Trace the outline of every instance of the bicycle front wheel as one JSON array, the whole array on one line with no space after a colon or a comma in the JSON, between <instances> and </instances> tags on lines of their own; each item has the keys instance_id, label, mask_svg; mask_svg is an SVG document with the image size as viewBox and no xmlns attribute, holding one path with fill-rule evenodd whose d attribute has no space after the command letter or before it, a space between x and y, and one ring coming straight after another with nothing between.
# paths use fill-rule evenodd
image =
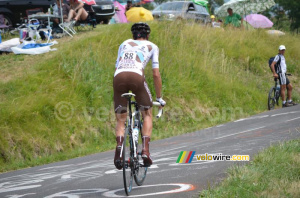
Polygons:
<instances>
[{"instance_id":1,"label":"bicycle front wheel","mask_svg":"<svg viewBox=\"0 0 300 198\"><path fill-rule=\"evenodd\" d=\"M275 96L276 98L275 94L275 90L276 91L274 87L272 87L269 92L268 97L268 110L270 110L274 109L275 105Z\"/></svg>"},{"instance_id":2,"label":"bicycle front wheel","mask_svg":"<svg viewBox=\"0 0 300 198\"><path fill-rule=\"evenodd\" d=\"M128 126L126 129L124 136L123 148L122 152L123 156L122 155L123 163L123 180L124 184L125 192L128 196L132 189L133 179L133 159L131 150L132 146L132 142L131 144L132 139L130 138Z\"/></svg>"}]
</instances>

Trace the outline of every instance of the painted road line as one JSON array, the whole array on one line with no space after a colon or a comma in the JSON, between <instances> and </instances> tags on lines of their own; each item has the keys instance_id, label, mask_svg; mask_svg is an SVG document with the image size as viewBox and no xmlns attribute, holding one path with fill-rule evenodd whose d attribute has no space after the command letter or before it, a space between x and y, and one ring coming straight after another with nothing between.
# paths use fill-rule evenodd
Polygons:
<instances>
[{"instance_id":1,"label":"painted road line","mask_svg":"<svg viewBox=\"0 0 300 198\"><path fill-rule=\"evenodd\" d=\"M169 151L177 150L181 148L188 147L186 146L180 146L182 147L178 147L171 149L165 150L157 152L155 152L152 154L150 155L153 156L163 156L163 153L168 153L165 155L169 155Z\"/></svg>"},{"instance_id":2,"label":"painted road line","mask_svg":"<svg viewBox=\"0 0 300 198\"><path fill-rule=\"evenodd\" d=\"M169 166L185 166L196 165L200 165L204 164L218 162L216 161L195 161L197 162L189 163L181 163L169 164Z\"/></svg>"},{"instance_id":3,"label":"painted road line","mask_svg":"<svg viewBox=\"0 0 300 198\"><path fill-rule=\"evenodd\" d=\"M299 113L300 111L291 111L293 112L282 113L271 115L271 117L273 117L277 116L290 114Z\"/></svg>"},{"instance_id":4,"label":"painted road line","mask_svg":"<svg viewBox=\"0 0 300 198\"><path fill-rule=\"evenodd\" d=\"M135 195L130 195L130 197L140 197L151 196L155 196L164 194L177 193L194 190L196 188L191 184L183 184L177 183L179 184L173 183L169 184L161 184L149 185L145 185L131 188L133 189L142 188L156 187L167 186L177 186L180 188L176 188L171 190L159 192L145 194ZM123 188L115 190L106 192L102 194L103 196L108 197L125 197L123 196L117 195L116 192L123 191L124 191L124 188Z\"/></svg>"},{"instance_id":5,"label":"painted road line","mask_svg":"<svg viewBox=\"0 0 300 198\"><path fill-rule=\"evenodd\" d=\"M61 179L70 179L71 177L71 175L65 175L61 176Z\"/></svg>"},{"instance_id":6,"label":"painted road line","mask_svg":"<svg viewBox=\"0 0 300 198\"><path fill-rule=\"evenodd\" d=\"M240 134L252 131L259 129L265 128L265 126L257 128L256 128L244 131L236 133L223 136L217 138L213 138L216 140L217 139L221 139L226 137L230 137L231 136Z\"/></svg>"},{"instance_id":7,"label":"painted road line","mask_svg":"<svg viewBox=\"0 0 300 198\"><path fill-rule=\"evenodd\" d=\"M294 118L286 121L284 122L287 122L295 120L300 119L300 117L296 117L298 118Z\"/></svg>"},{"instance_id":8,"label":"painted road line","mask_svg":"<svg viewBox=\"0 0 300 198\"><path fill-rule=\"evenodd\" d=\"M243 118L235 121L233 122L238 122L247 120L260 119L264 118L269 117L269 115L266 115L262 116L258 116L247 118Z\"/></svg>"},{"instance_id":9,"label":"painted road line","mask_svg":"<svg viewBox=\"0 0 300 198\"><path fill-rule=\"evenodd\" d=\"M154 169L159 168L158 165L152 165L148 168L150 169Z\"/></svg>"}]
</instances>

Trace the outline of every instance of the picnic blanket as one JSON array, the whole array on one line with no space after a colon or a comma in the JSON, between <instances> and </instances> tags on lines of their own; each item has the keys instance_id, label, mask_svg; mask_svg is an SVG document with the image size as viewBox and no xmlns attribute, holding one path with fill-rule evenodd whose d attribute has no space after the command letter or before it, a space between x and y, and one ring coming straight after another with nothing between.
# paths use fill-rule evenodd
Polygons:
<instances>
[{"instance_id":1,"label":"picnic blanket","mask_svg":"<svg viewBox=\"0 0 300 198\"><path fill-rule=\"evenodd\" d=\"M12 47L11 50L16 54L27 54L34 55L46 53L50 51L54 51L57 50L56 48L52 49L50 48L55 44L57 44L57 41L54 41L50 43L41 44L39 43L35 43L35 41L24 41L23 43L15 47Z\"/></svg>"}]
</instances>

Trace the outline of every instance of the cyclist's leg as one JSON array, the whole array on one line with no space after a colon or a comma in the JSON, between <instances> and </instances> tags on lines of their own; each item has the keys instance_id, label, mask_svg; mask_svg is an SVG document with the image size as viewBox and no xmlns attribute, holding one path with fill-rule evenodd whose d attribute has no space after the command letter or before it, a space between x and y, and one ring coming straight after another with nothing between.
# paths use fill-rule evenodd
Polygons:
<instances>
[{"instance_id":1,"label":"cyclist's leg","mask_svg":"<svg viewBox=\"0 0 300 198\"><path fill-rule=\"evenodd\" d=\"M121 73L114 78L113 86L114 90L114 106L116 119L117 121L115 130L116 136L116 144L117 142L114 159L114 163L117 169L122 169L122 166L120 154L122 146L124 140L125 126L124 124L126 120L127 114L127 102L126 98L123 98L120 96L124 93L128 92L128 88L126 84L122 83L127 81L124 79L125 75Z\"/></svg>"},{"instance_id":2,"label":"cyclist's leg","mask_svg":"<svg viewBox=\"0 0 300 198\"><path fill-rule=\"evenodd\" d=\"M140 110L142 114L143 118L142 140L142 156L144 163L144 165L150 165L152 164L152 160L150 156L149 144L152 131L152 104L153 106L152 97L150 91L146 82L144 78L142 78L142 83L138 83L142 86L139 86L137 90L136 99L138 103L140 106Z\"/></svg>"},{"instance_id":3,"label":"cyclist's leg","mask_svg":"<svg viewBox=\"0 0 300 198\"><path fill-rule=\"evenodd\" d=\"M143 121L142 138L142 156L144 163L144 165L150 165L152 164L152 160L150 155L150 151L149 144L152 132L152 109L147 109L149 110L142 111Z\"/></svg>"},{"instance_id":4,"label":"cyclist's leg","mask_svg":"<svg viewBox=\"0 0 300 198\"><path fill-rule=\"evenodd\" d=\"M285 95L286 87L286 78L285 74L279 73L278 76L279 76L279 80L281 91L282 92L280 92L283 103L283 107L285 105L286 101Z\"/></svg>"},{"instance_id":5,"label":"cyclist's leg","mask_svg":"<svg viewBox=\"0 0 300 198\"><path fill-rule=\"evenodd\" d=\"M143 125L142 134L143 136L147 136L151 137L152 131L152 108L144 111L141 111L143 118Z\"/></svg>"},{"instance_id":6,"label":"cyclist's leg","mask_svg":"<svg viewBox=\"0 0 300 198\"><path fill-rule=\"evenodd\" d=\"M116 115L117 122L115 130L116 132L116 143L117 143L115 152L114 161L115 167L118 169L122 169L121 155L120 157L120 155L122 146L124 139L125 126L124 123L126 121L127 113L124 113L120 114L116 113L115 115Z\"/></svg>"},{"instance_id":7,"label":"cyclist's leg","mask_svg":"<svg viewBox=\"0 0 300 198\"><path fill-rule=\"evenodd\" d=\"M286 82L287 80L286 84L287 88L287 93L288 101L291 101L292 99L292 90L293 88L288 78L286 76Z\"/></svg>"}]
</instances>

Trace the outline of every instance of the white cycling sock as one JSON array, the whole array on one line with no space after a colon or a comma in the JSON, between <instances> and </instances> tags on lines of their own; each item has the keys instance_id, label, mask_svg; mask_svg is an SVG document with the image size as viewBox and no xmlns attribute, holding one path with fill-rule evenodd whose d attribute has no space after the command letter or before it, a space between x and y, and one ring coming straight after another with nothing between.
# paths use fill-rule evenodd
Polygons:
<instances>
[{"instance_id":1,"label":"white cycling sock","mask_svg":"<svg viewBox=\"0 0 300 198\"><path fill-rule=\"evenodd\" d=\"M285 102L287 101L282 101L283 104L287 103Z\"/></svg>"}]
</instances>

